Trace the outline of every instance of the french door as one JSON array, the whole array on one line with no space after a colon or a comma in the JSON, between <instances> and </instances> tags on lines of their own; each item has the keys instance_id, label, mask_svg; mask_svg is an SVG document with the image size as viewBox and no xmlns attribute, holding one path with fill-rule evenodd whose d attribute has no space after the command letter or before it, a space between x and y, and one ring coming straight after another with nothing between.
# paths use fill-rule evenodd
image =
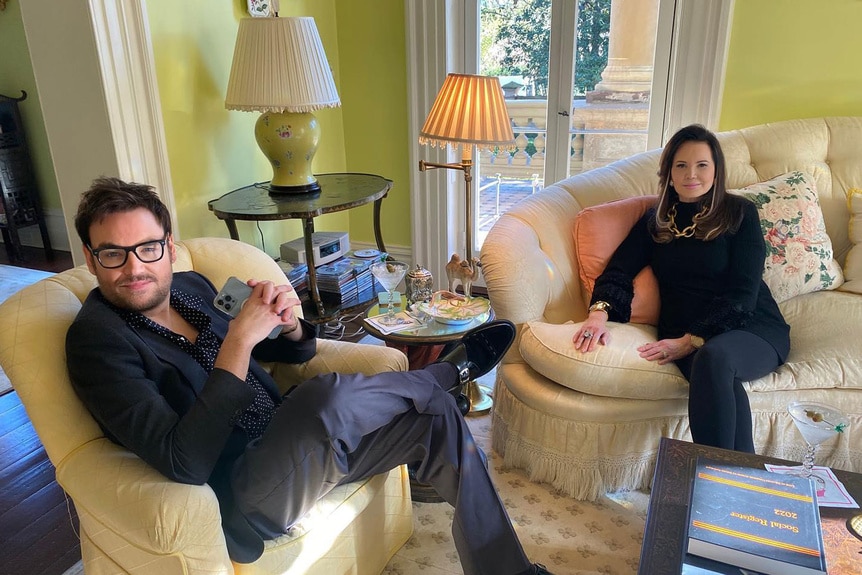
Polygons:
<instances>
[{"instance_id":1,"label":"french door","mask_svg":"<svg viewBox=\"0 0 862 575\"><path fill-rule=\"evenodd\" d=\"M476 252L495 221L511 206L549 184L585 170L601 166L647 149L649 129L655 130L657 123L650 123L650 98L652 93L659 0L470 0L465 7L468 12L479 11L475 27L465 18L465 45L476 49L477 74L499 76L516 139L514 149L478 153L473 229L476 233Z\"/></svg>"},{"instance_id":2,"label":"french door","mask_svg":"<svg viewBox=\"0 0 862 575\"><path fill-rule=\"evenodd\" d=\"M717 125L726 48L734 0L405 0L408 25L407 32L412 158L440 162L459 160L457 152L418 147L418 132L447 72L457 72L499 76L516 137L514 149L476 153L474 158L473 253L480 253L482 242L498 217L516 202L561 179L660 145L677 128L696 121L713 128ZM452 252L464 254L465 214L462 178L450 170L433 175L415 172L411 176L412 222L414 261L424 264L437 278L445 277L444 267Z\"/></svg>"}]
</instances>

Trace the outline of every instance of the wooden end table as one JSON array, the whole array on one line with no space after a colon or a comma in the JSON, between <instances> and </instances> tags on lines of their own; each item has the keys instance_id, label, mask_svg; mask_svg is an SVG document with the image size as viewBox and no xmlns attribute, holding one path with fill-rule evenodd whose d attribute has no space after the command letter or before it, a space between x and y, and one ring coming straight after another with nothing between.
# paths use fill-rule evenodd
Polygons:
<instances>
[{"instance_id":1,"label":"wooden end table","mask_svg":"<svg viewBox=\"0 0 862 575\"><path fill-rule=\"evenodd\" d=\"M234 190L208 203L209 209L227 225L231 239L240 240L235 220L252 221L268 221L292 219L303 219L303 233L308 266L308 284L310 301L303 304L304 318L313 323L322 323L334 319L343 314L366 308L376 295L376 290L369 290L353 300L339 304L328 304L320 298L313 256L312 235L314 231L314 218L321 215L347 210L374 202L374 231L377 247L382 252L386 251L381 235L380 222L381 205L392 185L392 181L378 175L355 173L316 174L321 189L317 192L305 193L292 193L272 192L268 181L254 184Z\"/></svg>"},{"instance_id":2,"label":"wooden end table","mask_svg":"<svg viewBox=\"0 0 862 575\"><path fill-rule=\"evenodd\" d=\"M675 575L680 573L683 565L687 527L687 511L694 468L698 455L739 466L762 468L765 463L781 465L798 465L799 463L773 458L709 447L663 437L660 445L646 522L638 575ZM820 507L820 513L826 545L827 564L830 575L847 575L862 573L862 540L855 539L846 528L846 520L862 512L862 509ZM850 494L858 503L862 504L862 474L833 469L836 476L845 486ZM842 541L840 557L835 552L836 546L830 546L830 540ZM837 565L850 565L850 571Z\"/></svg>"}]
</instances>

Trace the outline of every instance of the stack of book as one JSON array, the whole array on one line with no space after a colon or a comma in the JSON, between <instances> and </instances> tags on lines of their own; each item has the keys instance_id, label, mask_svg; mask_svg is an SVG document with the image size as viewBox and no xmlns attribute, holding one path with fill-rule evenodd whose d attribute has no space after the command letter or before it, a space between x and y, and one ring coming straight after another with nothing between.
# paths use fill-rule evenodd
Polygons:
<instances>
[{"instance_id":1,"label":"stack of book","mask_svg":"<svg viewBox=\"0 0 862 575\"><path fill-rule=\"evenodd\" d=\"M374 279L370 269L372 263L379 260L379 257L372 259L354 256L354 252L350 252L344 257L350 261L354 270L357 286L357 290L360 295L360 300L370 299L373 295ZM369 297L362 297L366 295Z\"/></svg>"},{"instance_id":2,"label":"stack of book","mask_svg":"<svg viewBox=\"0 0 862 575\"><path fill-rule=\"evenodd\" d=\"M316 268L318 289L322 300L328 302L339 304L357 297L358 293L355 269L350 261L346 256L334 261Z\"/></svg>"},{"instance_id":3,"label":"stack of book","mask_svg":"<svg viewBox=\"0 0 862 575\"><path fill-rule=\"evenodd\" d=\"M322 300L331 303L341 304L352 299L359 301L371 300L374 296L374 279L370 269L372 263L386 257L386 254L377 250L358 250L348 252L341 258L316 268L318 288Z\"/></svg>"},{"instance_id":4,"label":"stack of book","mask_svg":"<svg viewBox=\"0 0 862 575\"><path fill-rule=\"evenodd\" d=\"M294 273L287 276L296 293L301 302L308 301L310 298L308 287L308 279L307 264L296 264Z\"/></svg>"},{"instance_id":5,"label":"stack of book","mask_svg":"<svg viewBox=\"0 0 862 575\"><path fill-rule=\"evenodd\" d=\"M308 301L310 298L308 288L308 269L306 264L291 264L280 259L278 263L291 285L294 289L300 301Z\"/></svg>"}]
</instances>

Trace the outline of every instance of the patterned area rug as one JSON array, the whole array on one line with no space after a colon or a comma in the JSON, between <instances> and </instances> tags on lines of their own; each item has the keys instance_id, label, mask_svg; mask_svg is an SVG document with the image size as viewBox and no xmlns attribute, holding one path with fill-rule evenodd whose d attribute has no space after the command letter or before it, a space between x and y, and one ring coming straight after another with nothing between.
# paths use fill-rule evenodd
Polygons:
<instances>
[{"instance_id":1,"label":"patterned area rug","mask_svg":"<svg viewBox=\"0 0 862 575\"><path fill-rule=\"evenodd\" d=\"M46 272L5 265L0 264L0 304L10 296L19 291L25 287L54 274L50 272ZM0 367L0 395L1 395L11 390L11 384Z\"/></svg>"},{"instance_id":2,"label":"patterned area rug","mask_svg":"<svg viewBox=\"0 0 862 575\"><path fill-rule=\"evenodd\" d=\"M637 572L649 495L641 492L611 494L594 503L578 501L558 493L549 485L532 483L523 471L503 468L500 456L491 450L491 416L468 417L468 423L477 442L489 456L489 469L530 561L544 564L554 575L633 575ZM414 534L392 559L383 573L387 575L436 575L463 574L451 534L452 507L445 503L414 503Z\"/></svg>"}]
</instances>

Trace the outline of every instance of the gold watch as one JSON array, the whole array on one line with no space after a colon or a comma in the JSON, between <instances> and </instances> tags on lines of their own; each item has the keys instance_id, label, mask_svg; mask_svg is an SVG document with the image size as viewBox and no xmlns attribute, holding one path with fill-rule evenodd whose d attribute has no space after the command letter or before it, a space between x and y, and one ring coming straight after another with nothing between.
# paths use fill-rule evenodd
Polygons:
<instances>
[{"instance_id":1,"label":"gold watch","mask_svg":"<svg viewBox=\"0 0 862 575\"><path fill-rule=\"evenodd\" d=\"M589 306L589 312L596 311L602 311L608 314L611 308L610 304L604 301L598 301L593 304Z\"/></svg>"},{"instance_id":2,"label":"gold watch","mask_svg":"<svg viewBox=\"0 0 862 575\"><path fill-rule=\"evenodd\" d=\"M696 349L700 349L705 344L705 340L701 337L693 334L689 334L690 338L690 342L692 346Z\"/></svg>"}]
</instances>

